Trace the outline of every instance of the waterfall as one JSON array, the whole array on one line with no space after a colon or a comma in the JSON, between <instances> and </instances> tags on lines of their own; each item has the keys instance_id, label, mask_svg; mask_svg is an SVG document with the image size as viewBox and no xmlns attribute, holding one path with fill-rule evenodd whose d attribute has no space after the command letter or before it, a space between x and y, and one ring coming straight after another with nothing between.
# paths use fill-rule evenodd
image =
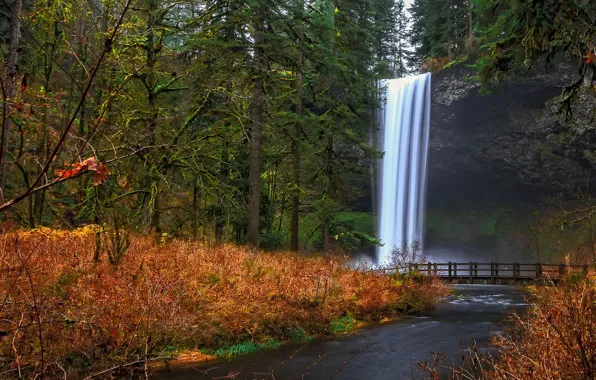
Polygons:
<instances>
[{"instance_id":1,"label":"waterfall","mask_svg":"<svg viewBox=\"0 0 596 380\"><path fill-rule=\"evenodd\" d=\"M377 257L379 265L387 264L394 246L400 246L404 243L423 242L426 184L427 158L430 123L430 73L417 76L381 81L380 86L386 89L385 99L379 113L380 129L378 139L379 148L384 154L378 165L377 225L378 237L383 245L378 248Z\"/></svg>"}]
</instances>

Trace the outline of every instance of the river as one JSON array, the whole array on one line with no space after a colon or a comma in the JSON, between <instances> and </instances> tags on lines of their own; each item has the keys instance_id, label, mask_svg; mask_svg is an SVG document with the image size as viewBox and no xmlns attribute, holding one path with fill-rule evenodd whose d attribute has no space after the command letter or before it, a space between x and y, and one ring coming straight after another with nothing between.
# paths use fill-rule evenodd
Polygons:
<instances>
[{"instance_id":1,"label":"river","mask_svg":"<svg viewBox=\"0 0 596 380\"><path fill-rule=\"evenodd\" d=\"M456 362L461 359L464 350L475 340L480 346L487 344L492 334L501 332L504 314L525 306L524 297L512 287L488 285L454 285L454 294L441 300L434 311L425 316L413 317L394 322L367 327L353 335L312 342L306 345L291 344L278 349L195 366L174 366L171 372L161 372L154 375L155 379L196 379L221 378L232 373L238 374L234 379L330 379L335 373L335 379L367 379L372 380L421 378L424 374L416 363L433 360L430 352L442 352ZM268 376L274 369L274 377Z\"/></svg>"}]
</instances>

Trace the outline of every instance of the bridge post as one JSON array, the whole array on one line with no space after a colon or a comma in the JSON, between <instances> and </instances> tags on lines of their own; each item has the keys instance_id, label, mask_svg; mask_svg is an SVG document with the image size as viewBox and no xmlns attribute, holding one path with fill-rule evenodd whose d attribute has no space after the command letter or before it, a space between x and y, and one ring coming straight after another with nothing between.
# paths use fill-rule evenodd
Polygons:
<instances>
[{"instance_id":1,"label":"bridge post","mask_svg":"<svg viewBox=\"0 0 596 380\"><path fill-rule=\"evenodd\" d=\"M457 263L453 263L454 271L454 278L457 278Z\"/></svg>"},{"instance_id":2,"label":"bridge post","mask_svg":"<svg viewBox=\"0 0 596 380\"><path fill-rule=\"evenodd\" d=\"M515 284L517 281L517 265L518 265L517 263L513 263L513 279Z\"/></svg>"},{"instance_id":3,"label":"bridge post","mask_svg":"<svg viewBox=\"0 0 596 380\"><path fill-rule=\"evenodd\" d=\"M474 277L478 278L478 263L476 263L478 262L474 263Z\"/></svg>"},{"instance_id":4,"label":"bridge post","mask_svg":"<svg viewBox=\"0 0 596 380\"><path fill-rule=\"evenodd\" d=\"M469 264L469 283L472 284L473 282L473 264L471 261Z\"/></svg>"},{"instance_id":5,"label":"bridge post","mask_svg":"<svg viewBox=\"0 0 596 380\"><path fill-rule=\"evenodd\" d=\"M431 270L432 264L429 262L427 265L427 276L430 277L432 276L432 268Z\"/></svg>"},{"instance_id":6,"label":"bridge post","mask_svg":"<svg viewBox=\"0 0 596 380\"><path fill-rule=\"evenodd\" d=\"M497 263L495 263L495 284L496 284L499 277L499 264Z\"/></svg>"},{"instance_id":7,"label":"bridge post","mask_svg":"<svg viewBox=\"0 0 596 380\"><path fill-rule=\"evenodd\" d=\"M536 280L540 280L542 276L542 265L540 263L536 263Z\"/></svg>"},{"instance_id":8,"label":"bridge post","mask_svg":"<svg viewBox=\"0 0 596 380\"><path fill-rule=\"evenodd\" d=\"M448 264L448 275L450 281L452 278L452 264L450 261Z\"/></svg>"},{"instance_id":9,"label":"bridge post","mask_svg":"<svg viewBox=\"0 0 596 380\"><path fill-rule=\"evenodd\" d=\"M495 266L494 262L491 262L490 272L491 280L493 284L496 284L495 279Z\"/></svg>"},{"instance_id":10,"label":"bridge post","mask_svg":"<svg viewBox=\"0 0 596 380\"><path fill-rule=\"evenodd\" d=\"M564 264L560 264L559 267L559 280L562 280L565 274L565 266Z\"/></svg>"},{"instance_id":11,"label":"bridge post","mask_svg":"<svg viewBox=\"0 0 596 380\"><path fill-rule=\"evenodd\" d=\"M436 263L434 263L434 276L437 277L438 275L438 264Z\"/></svg>"}]
</instances>

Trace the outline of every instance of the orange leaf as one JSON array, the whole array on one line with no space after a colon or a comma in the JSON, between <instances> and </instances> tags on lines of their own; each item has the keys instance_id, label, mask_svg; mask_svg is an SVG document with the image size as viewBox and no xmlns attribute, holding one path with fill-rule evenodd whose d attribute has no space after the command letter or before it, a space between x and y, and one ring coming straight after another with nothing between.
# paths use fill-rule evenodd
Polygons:
<instances>
[{"instance_id":1,"label":"orange leaf","mask_svg":"<svg viewBox=\"0 0 596 380\"><path fill-rule=\"evenodd\" d=\"M69 169L61 170L56 170L54 174L59 178L56 179L66 179L70 178L79 174L81 174L81 171L86 170L87 170L87 166L80 163L76 163L72 165L71 165Z\"/></svg>"},{"instance_id":2,"label":"orange leaf","mask_svg":"<svg viewBox=\"0 0 596 380\"><path fill-rule=\"evenodd\" d=\"M93 184L96 186L106 181L106 176L110 174L109 170L103 163L99 163L96 170L94 170L93 177Z\"/></svg>"},{"instance_id":3,"label":"orange leaf","mask_svg":"<svg viewBox=\"0 0 596 380\"><path fill-rule=\"evenodd\" d=\"M586 55L586 59L585 63L587 64L591 64L596 63L596 54L595 54L592 52L591 52Z\"/></svg>"},{"instance_id":4,"label":"orange leaf","mask_svg":"<svg viewBox=\"0 0 596 380\"><path fill-rule=\"evenodd\" d=\"M78 175L85 171L93 171L93 185L96 186L104 182L105 182L106 178L110 173L109 169L102 163L98 162L98 161L95 157L91 157L84 160L80 163L75 163L71 165L68 169L60 170L56 170L54 174L58 177L57 180L61 180L70 178Z\"/></svg>"}]
</instances>

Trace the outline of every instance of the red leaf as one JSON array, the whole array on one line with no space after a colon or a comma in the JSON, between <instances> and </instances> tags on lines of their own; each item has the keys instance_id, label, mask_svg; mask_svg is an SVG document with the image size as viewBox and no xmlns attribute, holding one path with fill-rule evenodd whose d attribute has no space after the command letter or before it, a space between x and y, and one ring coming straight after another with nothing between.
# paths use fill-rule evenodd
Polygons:
<instances>
[{"instance_id":1,"label":"red leaf","mask_svg":"<svg viewBox=\"0 0 596 380\"><path fill-rule=\"evenodd\" d=\"M99 163L96 170L94 171L93 176L93 184L96 186L106 181L106 176L110 174L109 170L103 163Z\"/></svg>"},{"instance_id":2,"label":"red leaf","mask_svg":"<svg viewBox=\"0 0 596 380\"><path fill-rule=\"evenodd\" d=\"M67 169L55 171L55 175L58 177L57 180L62 180L66 179L82 174L86 171L93 171L93 185L96 186L104 182L105 182L106 178L110 173L109 169L102 163L98 162L95 157L91 157L86 159L80 163L75 163Z\"/></svg>"},{"instance_id":3,"label":"red leaf","mask_svg":"<svg viewBox=\"0 0 596 380\"><path fill-rule=\"evenodd\" d=\"M87 167L87 166L80 163L76 163L72 165L71 165L69 169L61 170L56 170L54 174L59 178L56 179L67 179L77 175L81 174L81 171L89 169Z\"/></svg>"},{"instance_id":4,"label":"red leaf","mask_svg":"<svg viewBox=\"0 0 596 380\"><path fill-rule=\"evenodd\" d=\"M586 59L585 63L587 64L591 64L596 63L596 54L595 54L592 52L591 52L586 55Z\"/></svg>"}]
</instances>

